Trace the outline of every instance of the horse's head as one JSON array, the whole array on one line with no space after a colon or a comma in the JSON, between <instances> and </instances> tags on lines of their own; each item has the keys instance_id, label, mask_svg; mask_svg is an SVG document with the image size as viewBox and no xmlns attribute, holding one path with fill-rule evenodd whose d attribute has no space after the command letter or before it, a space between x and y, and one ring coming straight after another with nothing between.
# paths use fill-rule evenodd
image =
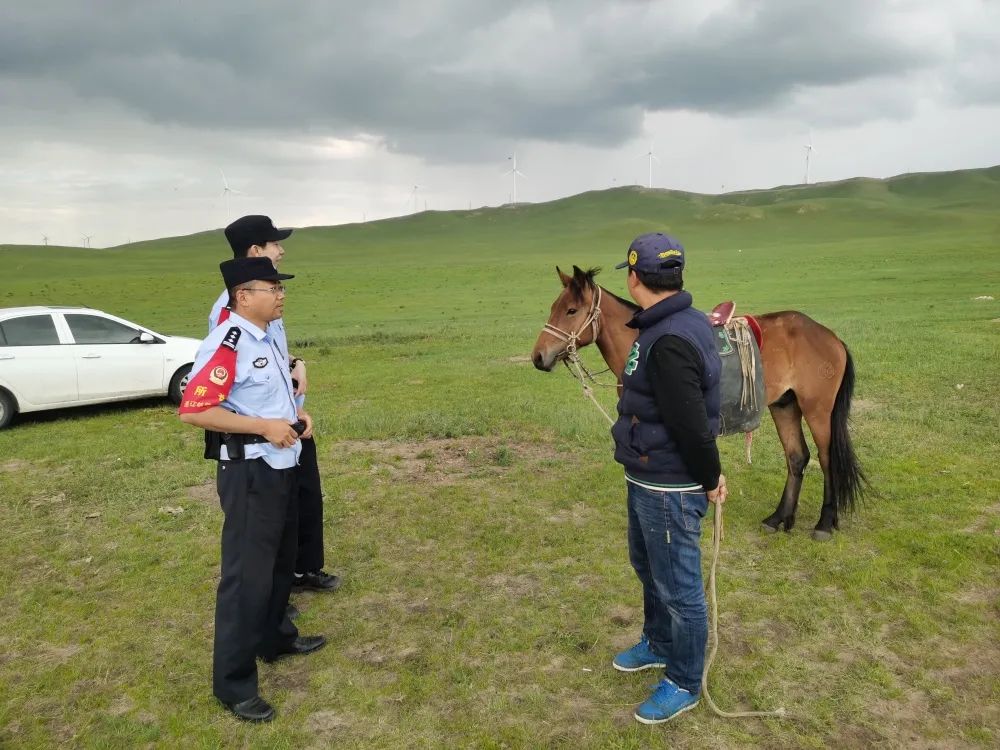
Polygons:
<instances>
[{"instance_id":1,"label":"horse's head","mask_svg":"<svg viewBox=\"0 0 1000 750\"><path fill-rule=\"evenodd\" d=\"M564 359L578 348L592 343L598 335L600 322L600 291L593 278L599 269L582 270L573 265L573 276L568 276L556 268L563 287L562 291L552 304L550 315L532 351L532 361L537 369L549 372L559 360Z\"/></svg>"}]
</instances>

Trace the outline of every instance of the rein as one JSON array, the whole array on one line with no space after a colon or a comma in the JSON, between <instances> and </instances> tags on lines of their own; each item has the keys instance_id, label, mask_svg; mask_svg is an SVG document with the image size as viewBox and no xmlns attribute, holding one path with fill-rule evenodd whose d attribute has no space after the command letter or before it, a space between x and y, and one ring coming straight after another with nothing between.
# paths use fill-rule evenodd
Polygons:
<instances>
[{"instance_id":1,"label":"rein","mask_svg":"<svg viewBox=\"0 0 1000 750\"><path fill-rule=\"evenodd\" d=\"M556 355L557 359L561 359L568 369L581 384L584 395L590 398L611 425L615 422L597 400L590 385L586 381L590 381L596 385L603 385L607 387L618 387L617 383L613 385L598 383L594 374L589 371L583 363L578 354L578 342L580 337L588 327L592 327L593 331L592 341L596 343L600 331L602 288L595 284L596 291L590 311L585 321L576 331L568 332L549 323L544 324L543 330L558 339L566 343L564 349ZM610 367L597 373L599 375L610 371Z\"/></svg>"}]
</instances>

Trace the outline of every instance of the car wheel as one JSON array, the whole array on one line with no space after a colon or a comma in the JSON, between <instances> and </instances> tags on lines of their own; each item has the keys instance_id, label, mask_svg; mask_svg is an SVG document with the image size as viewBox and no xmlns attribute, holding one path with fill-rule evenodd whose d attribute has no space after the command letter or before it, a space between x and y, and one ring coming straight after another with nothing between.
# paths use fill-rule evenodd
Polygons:
<instances>
[{"instance_id":1,"label":"car wheel","mask_svg":"<svg viewBox=\"0 0 1000 750\"><path fill-rule=\"evenodd\" d=\"M175 373L171 380L168 392L168 396L175 404L179 405L181 401L190 376L192 365L189 364L182 367Z\"/></svg>"},{"instance_id":2,"label":"car wheel","mask_svg":"<svg viewBox=\"0 0 1000 750\"><path fill-rule=\"evenodd\" d=\"M6 392L0 389L0 429L6 427L11 421L16 413L16 406L13 398Z\"/></svg>"}]
</instances>

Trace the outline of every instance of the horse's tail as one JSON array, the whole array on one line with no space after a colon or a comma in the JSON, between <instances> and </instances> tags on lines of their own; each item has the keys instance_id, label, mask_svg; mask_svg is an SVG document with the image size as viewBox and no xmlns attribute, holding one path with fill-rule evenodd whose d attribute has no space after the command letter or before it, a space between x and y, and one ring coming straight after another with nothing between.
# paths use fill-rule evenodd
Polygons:
<instances>
[{"instance_id":1,"label":"horse's tail","mask_svg":"<svg viewBox=\"0 0 1000 750\"><path fill-rule=\"evenodd\" d=\"M833 498L839 510L853 510L867 489L868 481L860 465L852 445L848 428L850 408L855 380L853 361L850 353L845 344L846 362L843 378L836 396L834 407L831 415L830 478Z\"/></svg>"}]
</instances>

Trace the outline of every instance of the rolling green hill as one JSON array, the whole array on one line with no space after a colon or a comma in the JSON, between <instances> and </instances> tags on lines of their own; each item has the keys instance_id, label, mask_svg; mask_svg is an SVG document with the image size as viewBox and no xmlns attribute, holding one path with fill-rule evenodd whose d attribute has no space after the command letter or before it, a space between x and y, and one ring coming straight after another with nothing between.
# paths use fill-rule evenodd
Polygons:
<instances>
[{"instance_id":1,"label":"rolling green hill","mask_svg":"<svg viewBox=\"0 0 1000 750\"><path fill-rule=\"evenodd\" d=\"M364 320L407 327L406 305L388 305L388 296L407 296L410 310L427 304L443 311L461 307L463 315L488 320L481 291L505 298L550 297L554 264L609 267L620 259L633 235L662 229L678 235L689 249L688 287L738 296L745 304L793 306L824 299L830 291L808 267L812 261L849 256L862 292L878 268L902 283L923 264L942 263L942 253L970 253L987 273L1000 254L1000 165L996 168L904 175L884 180L860 178L838 182L711 195L631 187L585 193L546 203L466 211L428 212L370 223L299 229L286 244L288 252L283 270L300 273L292 288L308 307L336 311L339 323ZM218 286L217 264L229 255L221 230L102 249L0 245L6 280L0 288L0 305L41 304L88 304L176 332L198 332L205 302ZM801 295L774 301L765 287L769 269L801 270ZM320 316L299 320L302 307L292 304L287 314L304 336L332 335ZM603 283L612 285L616 277L606 274Z\"/></svg>"}]
</instances>

